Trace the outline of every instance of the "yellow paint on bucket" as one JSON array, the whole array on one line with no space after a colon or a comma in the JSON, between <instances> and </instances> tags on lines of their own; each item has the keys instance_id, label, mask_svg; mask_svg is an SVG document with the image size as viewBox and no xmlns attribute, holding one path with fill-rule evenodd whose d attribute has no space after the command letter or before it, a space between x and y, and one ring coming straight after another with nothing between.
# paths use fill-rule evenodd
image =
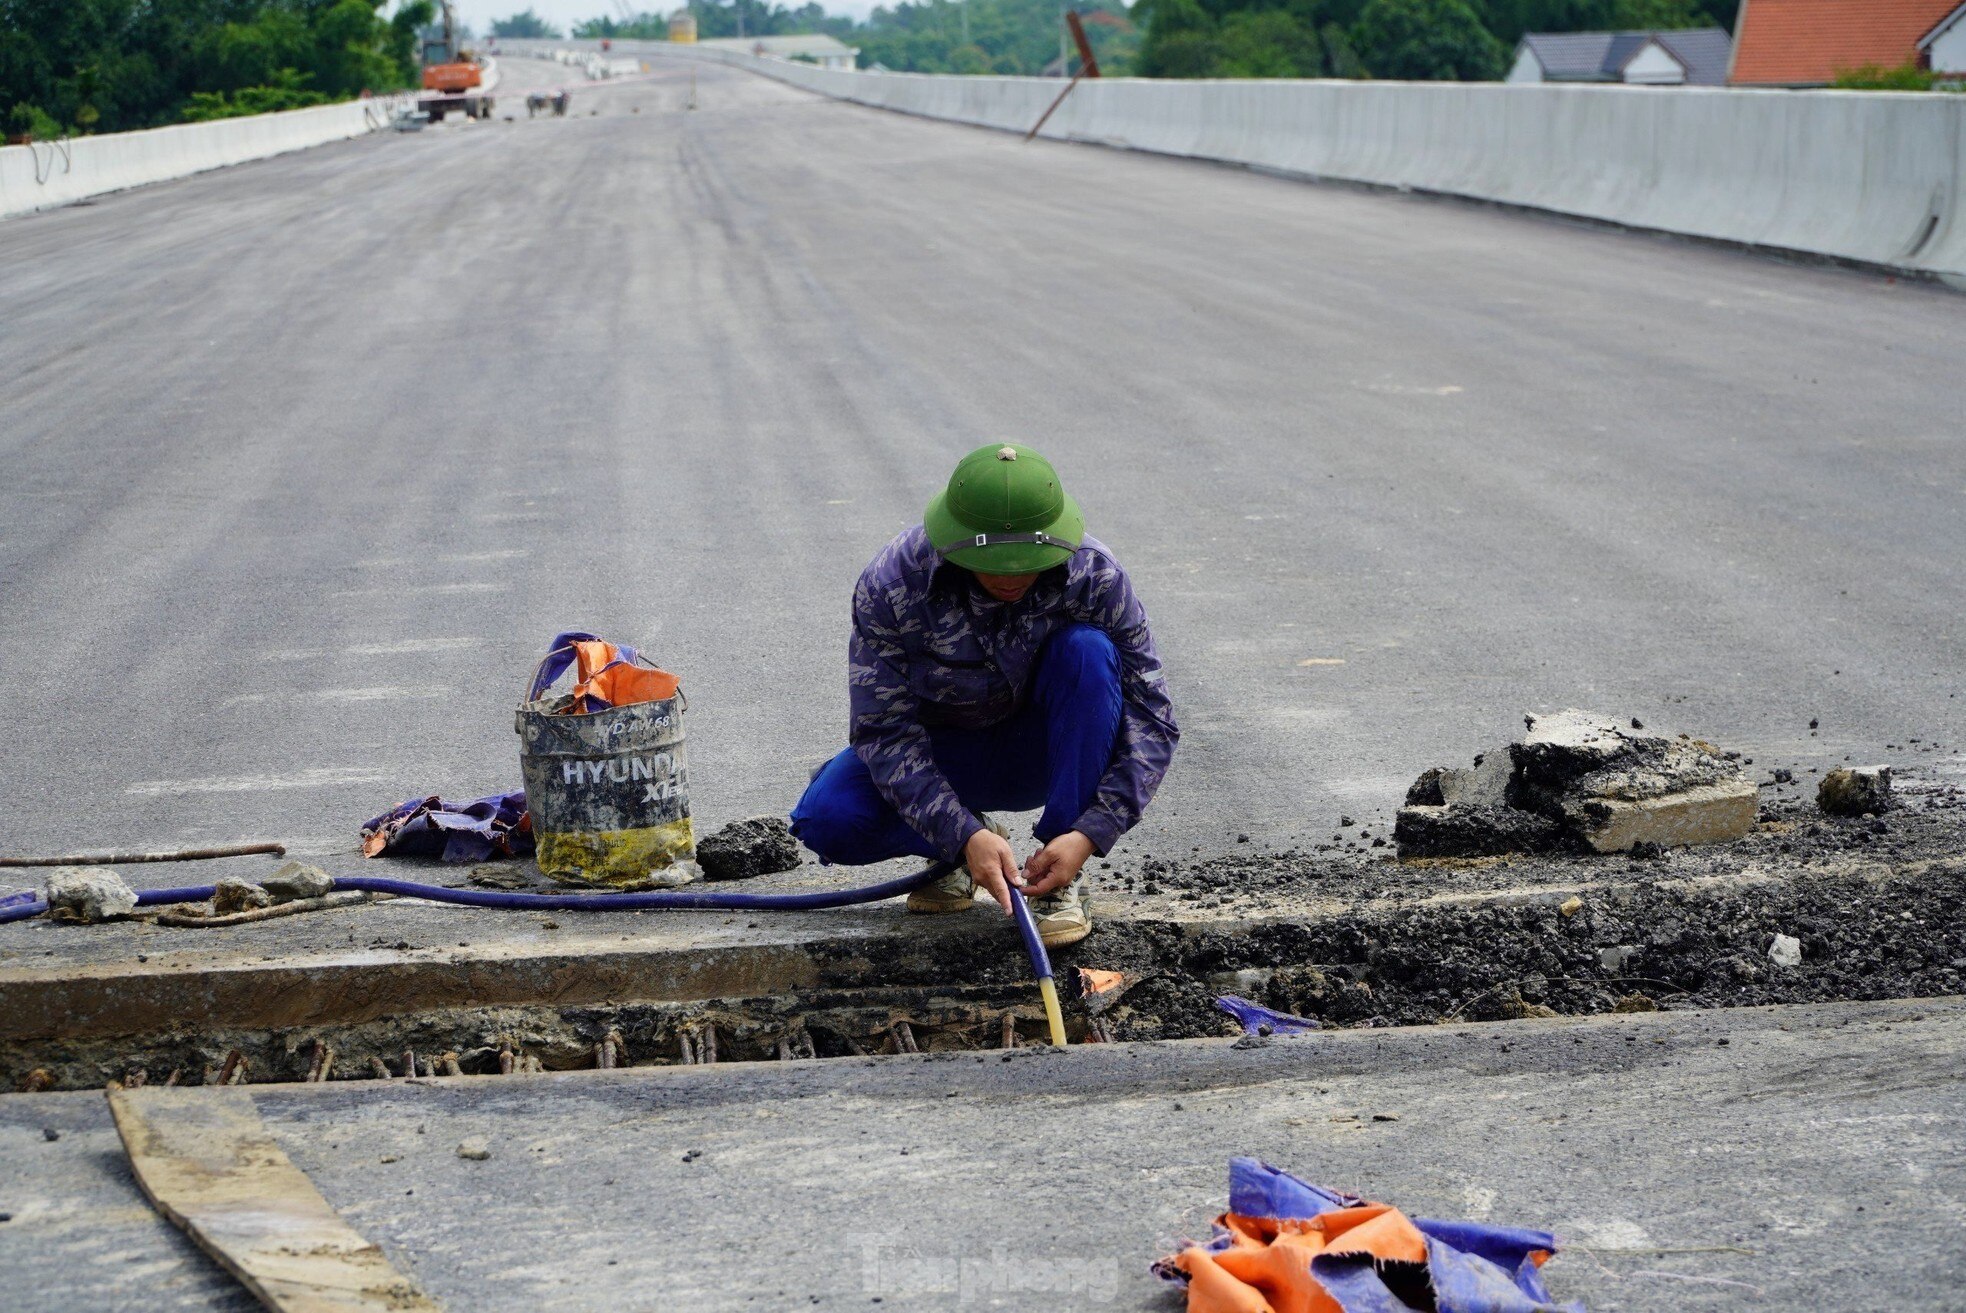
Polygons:
<instances>
[{"instance_id":1,"label":"yellow paint on bucket","mask_svg":"<svg viewBox=\"0 0 1966 1313\"><path fill-rule=\"evenodd\" d=\"M674 865L694 857L693 821L688 816L679 820L651 827L611 831L567 832L542 832L536 836L537 862L543 873L561 882L624 891L669 887L688 883L695 877L692 868Z\"/></svg>"}]
</instances>

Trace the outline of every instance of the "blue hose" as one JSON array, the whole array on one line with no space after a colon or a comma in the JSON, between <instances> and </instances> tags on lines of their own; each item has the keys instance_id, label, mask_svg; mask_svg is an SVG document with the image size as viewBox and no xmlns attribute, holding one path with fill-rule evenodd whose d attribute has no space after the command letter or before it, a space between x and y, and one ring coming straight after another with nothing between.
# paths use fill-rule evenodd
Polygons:
<instances>
[{"instance_id":1,"label":"blue hose","mask_svg":"<svg viewBox=\"0 0 1966 1313\"><path fill-rule=\"evenodd\" d=\"M536 894L436 886L384 877L354 876L334 877L333 890L392 894L466 906L544 911L735 910L812 910L875 902L905 894L953 870L953 864L938 863L921 872L861 888L797 894L753 894L690 890L667 890L618 894L560 893ZM138 907L204 901L214 897L214 885L137 890ZM29 919L47 912L47 903L29 890L0 898L0 924ZM1035 945L1034 967L1042 964L1046 977L1051 971L1025 910L1021 923L1028 947Z\"/></svg>"},{"instance_id":2,"label":"blue hose","mask_svg":"<svg viewBox=\"0 0 1966 1313\"><path fill-rule=\"evenodd\" d=\"M613 894L559 893L537 894L436 886L384 877L351 876L333 878L333 891L380 893L460 905L513 910L562 911L719 910L812 910L868 903L903 895L950 872L955 864L941 862L915 874L860 888L798 894L753 894L672 890ZM1012 913L1030 959L1044 1004L1053 1044L1063 1047L1066 1039L1049 958L1023 893L1011 890ZM137 890L138 907L205 901L215 896L214 885ZM31 890L0 896L0 925L44 915L49 905Z\"/></svg>"},{"instance_id":3,"label":"blue hose","mask_svg":"<svg viewBox=\"0 0 1966 1313\"><path fill-rule=\"evenodd\" d=\"M1053 974L1046 949L1037 928L1026 897L1013 887L1012 894L1012 913L1034 969L1035 977L1040 980L1050 979Z\"/></svg>"}]
</instances>

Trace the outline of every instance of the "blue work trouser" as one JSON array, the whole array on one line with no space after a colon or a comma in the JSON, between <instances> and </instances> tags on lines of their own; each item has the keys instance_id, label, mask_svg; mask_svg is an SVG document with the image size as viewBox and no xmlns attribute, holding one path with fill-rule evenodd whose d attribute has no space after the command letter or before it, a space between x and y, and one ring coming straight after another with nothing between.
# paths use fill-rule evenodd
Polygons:
<instances>
[{"instance_id":1,"label":"blue work trouser","mask_svg":"<svg viewBox=\"0 0 1966 1313\"><path fill-rule=\"evenodd\" d=\"M930 727L932 756L964 805L974 812L1044 810L1033 832L1042 843L1070 830L1092 804L1113 755L1121 719L1122 703L1118 650L1104 631L1081 623L1059 630L1041 645L1026 706L1006 721L983 728ZM826 862L845 865L862 865L910 855L931 859L944 857L883 798L855 748L846 748L825 764L813 778L790 817L793 834Z\"/></svg>"}]
</instances>

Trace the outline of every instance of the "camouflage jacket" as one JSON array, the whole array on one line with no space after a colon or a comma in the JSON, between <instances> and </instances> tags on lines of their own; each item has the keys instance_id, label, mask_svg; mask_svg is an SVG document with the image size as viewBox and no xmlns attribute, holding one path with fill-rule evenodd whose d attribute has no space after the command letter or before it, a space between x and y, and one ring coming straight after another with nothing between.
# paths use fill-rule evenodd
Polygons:
<instances>
[{"instance_id":1,"label":"camouflage jacket","mask_svg":"<svg viewBox=\"0 0 1966 1313\"><path fill-rule=\"evenodd\" d=\"M1026 704L1037 654L1049 635L1073 622L1094 625L1112 638L1120 657L1123 707L1118 743L1092 805L1074 824L1103 855L1139 818L1163 779L1179 735L1148 620L1124 569L1090 536L1066 564L1043 573L1022 600L1004 604L984 594L967 571L943 563L919 525L893 539L864 570L854 592L849 668L852 743L885 799L945 856L956 860L981 821L963 805L933 759L927 729L931 726L980 727L1002 722Z\"/></svg>"}]
</instances>

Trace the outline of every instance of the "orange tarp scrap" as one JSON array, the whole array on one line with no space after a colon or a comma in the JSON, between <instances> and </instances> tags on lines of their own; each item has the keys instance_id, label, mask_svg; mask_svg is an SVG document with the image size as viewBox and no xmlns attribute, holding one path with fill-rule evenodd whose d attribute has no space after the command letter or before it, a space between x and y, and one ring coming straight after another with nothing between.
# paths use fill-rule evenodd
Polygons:
<instances>
[{"instance_id":1,"label":"orange tarp scrap","mask_svg":"<svg viewBox=\"0 0 1966 1313\"><path fill-rule=\"evenodd\" d=\"M578 683L573 692L579 706L587 705L584 699L591 695L610 706L618 707L673 698L680 688L680 678L668 672L636 665L624 659L616 645L600 640L588 640L571 643L576 655Z\"/></svg>"},{"instance_id":2,"label":"orange tarp scrap","mask_svg":"<svg viewBox=\"0 0 1966 1313\"><path fill-rule=\"evenodd\" d=\"M1277 1220L1224 1214L1217 1222L1232 1238L1229 1248L1210 1253L1204 1246L1191 1246L1175 1258L1174 1265L1189 1276L1188 1313L1343 1313L1341 1308L1312 1274L1311 1260L1321 1253L1365 1253L1383 1262L1425 1263L1427 1255L1425 1238L1403 1214L1387 1205L1369 1204L1358 1207L1335 1209L1306 1220Z\"/></svg>"}]
</instances>

